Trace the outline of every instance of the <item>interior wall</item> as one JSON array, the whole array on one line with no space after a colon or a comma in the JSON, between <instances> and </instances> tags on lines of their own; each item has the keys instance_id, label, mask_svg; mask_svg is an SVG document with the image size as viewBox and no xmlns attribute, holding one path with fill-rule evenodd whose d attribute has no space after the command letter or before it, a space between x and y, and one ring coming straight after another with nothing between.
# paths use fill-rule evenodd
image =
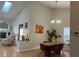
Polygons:
<instances>
[{"instance_id":1,"label":"interior wall","mask_svg":"<svg viewBox=\"0 0 79 59\"><path fill-rule=\"evenodd\" d=\"M70 9L57 9L57 10L46 6L41 4L37 2L28 2L25 7L19 15L14 21L12 25L13 25L13 30L17 35L18 36L19 23L20 24L25 24L23 23L28 22L29 27L28 31L29 29L29 37L30 41L28 41L29 48L32 49L30 48L38 47L40 42L44 42L43 41L48 39L48 36L46 31L48 30L52 31L53 28L55 28L59 34L61 33L62 34L63 33L63 29L61 29L65 26L69 26L70 24ZM35 33L36 24L41 25L44 27L44 33ZM62 23L59 25L51 24L51 20L55 19L57 17L55 16L58 16L61 21L62 19ZM24 47L25 49L25 46L28 47L26 46L27 44L27 43L26 43ZM54 13L58 12L57 13L57 15Z\"/></svg>"},{"instance_id":2,"label":"interior wall","mask_svg":"<svg viewBox=\"0 0 79 59\"><path fill-rule=\"evenodd\" d=\"M73 1L75 2L71 2L71 15L70 13L71 17L71 23L70 21L71 25L70 23L71 33L70 31L71 35L70 38L71 36L70 48L71 46L71 51L70 56L75 57L79 57L79 46L78 48L79 40L79 2L77 1L78 2ZM76 37L74 33L74 32L78 32L78 35Z\"/></svg>"},{"instance_id":3,"label":"interior wall","mask_svg":"<svg viewBox=\"0 0 79 59\"><path fill-rule=\"evenodd\" d=\"M13 22L12 24L13 30L12 30L16 35L16 40L18 40L18 34L19 28L19 24L23 24L24 33L25 35L25 30L24 26L25 28L25 24L27 21L29 25L30 12L29 7L28 9L27 5L24 6L27 8L23 8L23 9L18 16ZM29 30L28 31L29 33Z\"/></svg>"},{"instance_id":4,"label":"interior wall","mask_svg":"<svg viewBox=\"0 0 79 59\"><path fill-rule=\"evenodd\" d=\"M31 12L32 10L31 14L30 25L30 37L29 37L32 41L34 46L39 46L39 43L44 41L48 39L48 36L46 31L49 30L51 30L51 19L53 19L54 11L55 10L51 8L36 2L30 2ZM44 27L44 33L35 33L36 25L36 24L41 25Z\"/></svg>"},{"instance_id":5,"label":"interior wall","mask_svg":"<svg viewBox=\"0 0 79 59\"><path fill-rule=\"evenodd\" d=\"M51 20L53 17L54 13L53 9L39 3L35 2L28 2L25 7L19 15L14 21L12 25L13 25L13 30L17 35L18 36L19 23L20 24L25 24L23 23L28 22L29 28L29 40L31 41L28 41L27 46L28 44L30 49L33 48L38 47L39 46L39 42L41 42L48 39L48 37L46 31L49 30L50 30L51 26ZM44 33L40 33L42 34L38 33L35 33L36 24L41 25L44 27ZM25 43L25 45L26 45L26 44ZM22 48L22 47L21 46L21 48Z\"/></svg>"},{"instance_id":6,"label":"interior wall","mask_svg":"<svg viewBox=\"0 0 79 59\"><path fill-rule=\"evenodd\" d=\"M61 35L62 42L64 39L62 38L64 38L63 34L64 36L64 27L70 27L70 8L59 8L55 9L54 19L51 20L58 20L56 19L61 20L61 24L52 24L52 28L55 28L58 34Z\"/></svg>"}]
</instances>

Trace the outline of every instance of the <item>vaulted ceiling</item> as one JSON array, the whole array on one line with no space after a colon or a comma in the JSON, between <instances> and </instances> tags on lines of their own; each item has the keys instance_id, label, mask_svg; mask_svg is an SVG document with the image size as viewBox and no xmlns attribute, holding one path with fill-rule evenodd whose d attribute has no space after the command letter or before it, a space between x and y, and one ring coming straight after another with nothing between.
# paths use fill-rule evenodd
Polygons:
<instances>
[{"instance_id":1,"label":"vaulted ceiling","mask_svg":"<svg viewBox=\"0 0 79 59\"><path fill-rule=\"evenodd\" d=\"M27 3L24 1L19 2L21 1L9 1L13 4L11 9L8 13L2 12L2 8L5 2L4 1L0 1L0 20L5 21L11 22L12 21L15 19L24 7L24 5ZM37 1L40 3L47 6L52 8L56 8L56 2L57 1ZM59 1L61 2L57 2L58 5L57 8L69 8L70 6L70 2L66 1L68 2Z\"/></svg>"},{"instance_id":2,"label":"vaulted ceiling","mask_svg":"<svg viewBox=\"0 0 79 59\"><path fill-rule=\"evenodd\" d=\"M17 17L17 16L23 8L24 6L24 2L19 2L11 1L12 5L12 7L10 11L8 13L2 12L2 8L5 2L3 1L1 2L0 3L0 20L7 22L5 21L7 21L11 22L13 19Z\"/></svg>"}]
</instances>

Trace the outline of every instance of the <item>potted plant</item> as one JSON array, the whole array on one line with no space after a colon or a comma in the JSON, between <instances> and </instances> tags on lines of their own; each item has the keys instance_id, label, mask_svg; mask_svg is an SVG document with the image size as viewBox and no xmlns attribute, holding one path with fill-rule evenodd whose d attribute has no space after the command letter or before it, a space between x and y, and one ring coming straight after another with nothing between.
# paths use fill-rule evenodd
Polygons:
<instances>
[{"instance_id":1,"label":"potted plant","mask_svg":"<svg viewBox=\"0 0 79 59\"><path fill-rule=\"evenodd\" d=\"M57 39L58 37L58 36L55 29L54 28L52 32L49 32L49 30L47 30L47 33L49 37L48 40L49 41L50 41L51 43L52 39Z\"/></svg>"}]
</instances>

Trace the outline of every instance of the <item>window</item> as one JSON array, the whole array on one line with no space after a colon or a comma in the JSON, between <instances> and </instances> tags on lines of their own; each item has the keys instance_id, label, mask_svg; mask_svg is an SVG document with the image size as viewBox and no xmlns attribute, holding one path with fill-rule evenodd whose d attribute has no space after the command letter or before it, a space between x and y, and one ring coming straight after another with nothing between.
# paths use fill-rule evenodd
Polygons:
<instances>
[{"instance_id":1,"label":"window","mask_svg":"<svg viewBox=\"0 0 79 59\"><path fill-rule=\"evenodd\" d=\"M7 28L0 28L0 32L6 32L7 30Z\"/></svg>"},{"instance_id":2,"label":"window","mask_svg":"<svg viewBox=\"0 0 79 59\"><path fill-rule=\"evenodd\" d=\"M4 23L0 23L0 32L6 32L8 28L8 24Z\"/></svg>"},{"instance_id":3,"label":"window","mask_svg":"<svg viewBox=\"0 0 79 59\"><path fill-rule=\"evenodd\" d=\"M10 2L5 2L3 7L2 10L4 12L9 12L12 6L12 3Z\"/></svg>"},{"instance_id":4,"label":"window","mask_svg":"<svg viewBox=\"0 0 79 59\"><path fill-rule=\"evenodd\" d=\"M65 44L70 44L70 27L64 27L64 40Z\"/></svg>"}]
</instances>

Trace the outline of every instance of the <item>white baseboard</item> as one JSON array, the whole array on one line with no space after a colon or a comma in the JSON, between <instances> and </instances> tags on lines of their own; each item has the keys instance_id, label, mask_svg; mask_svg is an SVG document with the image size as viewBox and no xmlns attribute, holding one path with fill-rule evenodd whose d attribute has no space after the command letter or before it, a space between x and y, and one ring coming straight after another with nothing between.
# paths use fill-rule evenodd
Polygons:
<instances>
[{"instance_id":1,"label":"white baseboard","mask_svg":"<svg viewBox=\"0 0 79 59\"><path fill-rule=\"evenodd\" d=\"M22 52L31 50L38 49L41 47L36 47L34 48L26 49L20 50L16 49L17 52Z\"/></svg>"}]
</instances>

